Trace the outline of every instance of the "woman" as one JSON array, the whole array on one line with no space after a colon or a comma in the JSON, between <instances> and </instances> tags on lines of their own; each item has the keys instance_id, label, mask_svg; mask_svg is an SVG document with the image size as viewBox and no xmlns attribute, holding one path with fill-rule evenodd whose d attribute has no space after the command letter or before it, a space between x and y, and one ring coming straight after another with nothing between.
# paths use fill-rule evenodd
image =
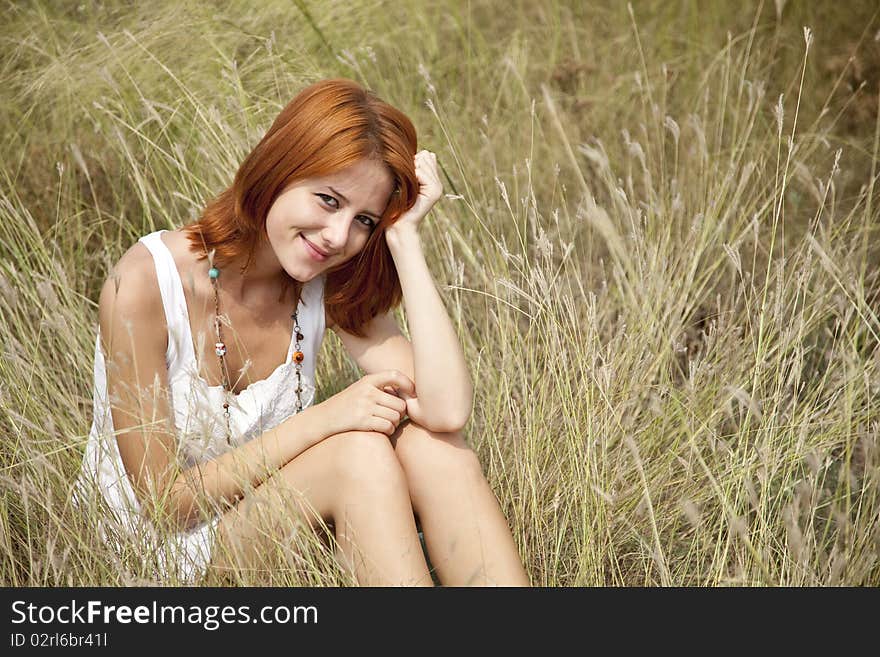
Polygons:
<instances>
[{"instance_id":1,"label":"woman","mask_svg":"<svg viewBox=\"0 0 880 657\"><path fill-rule=\"evenodd\" d=\"M209 204L198 221L177 230L148 234L124 254L101 291L96 345L94 419L76 497L99 491L114 515L102 524L107 538L133 533L159 554L159 568L187 579L258 562L270 541L283 541L297 522L333 526L341 560L361 585L430 585L432 581L418 537L417 516L432 563L442 584L529 585L505 518L461 432L472 406L472 386L462 350L426 265L417 228L442 193L434 154L417 150L416 132L407 117L352 81L326 80L306 88L287 106L241 166L231 187ZM314 372L325 326L332 329L366 376L339 393L314 405ZM403 299L412 342L401 334L391 311ZM201 358L206 337L209 354Z\"/></svg>"}]
</instances>

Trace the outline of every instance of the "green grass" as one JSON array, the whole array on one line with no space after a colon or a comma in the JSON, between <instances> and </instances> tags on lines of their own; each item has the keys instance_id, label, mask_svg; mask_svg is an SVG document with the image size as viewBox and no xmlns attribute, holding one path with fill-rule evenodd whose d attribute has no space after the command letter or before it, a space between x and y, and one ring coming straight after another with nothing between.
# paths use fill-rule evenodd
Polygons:
<instances>
[{"instance_id":1,"label":"green grass","mask_svg":"<svg viewBox=\"0 0 880 657\"><path fill-rule=\"evenodd\" d=\"M282 106L308 82L339 75L359 80L408 113L420 131L420 145L439 153L448 194L421 228L430 263L471 365L478 395L467 434L503 507L533 583L543 585L880 585L880 386L877 175L880 18L870 4L757 2L738 12L719 3L659 2L459 2L281 2L124 3L5 3L0 46L0 138L0 345L0 582L6 585L116 585L151 582L151 557L103 547L92 517L70 508L68 497L91 422L91 388L98 290L118 257L146 232L183 225L223 187ZM304 534L297 560L279 543L270 572L233 574L233 582L283 585L352 583L314 539ZM329 333L319 361L319 400L345 387L359 374Z\"/></svg>"}]
</instances>

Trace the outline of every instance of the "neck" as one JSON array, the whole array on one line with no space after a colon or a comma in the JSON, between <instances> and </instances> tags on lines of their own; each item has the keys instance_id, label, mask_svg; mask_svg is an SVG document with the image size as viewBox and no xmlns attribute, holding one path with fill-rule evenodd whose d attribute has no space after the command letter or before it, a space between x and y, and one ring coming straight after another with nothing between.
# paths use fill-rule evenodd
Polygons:
<instances>
[{"instance_id":1,"label":"neck","mask_svg":"<svg viewBox=\"0 0 880 657\"><path fill-rule=\"evenodd\" d=\"M218 280L220 289L235 303L250 307L257 307L289 302L293 304L296 282L278 264L274 254L268 255L261 253L259 249L247 270L241 274L241 268L244 264L244 257L228 263L221 268L221 274ZM205 260L205 271L210 267Z\"/></svg>"}]
</instances>

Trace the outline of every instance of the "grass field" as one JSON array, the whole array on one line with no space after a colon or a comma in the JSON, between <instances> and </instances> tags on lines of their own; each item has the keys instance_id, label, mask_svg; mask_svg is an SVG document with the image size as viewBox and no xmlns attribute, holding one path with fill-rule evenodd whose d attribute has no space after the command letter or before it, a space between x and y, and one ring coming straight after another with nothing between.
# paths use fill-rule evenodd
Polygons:
<instances>
[{"instance_id":1,"label":"grass field","mask_svg":"<svg viewBox=\"0 0 880 657\"><path fill-rule=\"evenodd\" d=\"M91 422L91 391L98 290L116 261L142 234L183 225L223 188L280 108L308 83L327 76L356 78L408 113L420 132L420 146L438 152L448 194L421 227L430 266L457 327L478 389L466 432L504 509L535 585L879 585L880 576L880 282L878 278L880 17L873 2L672 2L382 1L303 0L258 2L35 2L4 2L0 42L0 462L0 583L7 585L120 585L153 582L149 557L103 547L90 514L71 508L68 499ZM352 582L312 538L304 535L301 556L293 561L280 544L271 571L237 574L236 583L338 585ZM359 375L333 334L327 334L319 363L319 401L344 388Z\"/></svg>"}]
</instances>

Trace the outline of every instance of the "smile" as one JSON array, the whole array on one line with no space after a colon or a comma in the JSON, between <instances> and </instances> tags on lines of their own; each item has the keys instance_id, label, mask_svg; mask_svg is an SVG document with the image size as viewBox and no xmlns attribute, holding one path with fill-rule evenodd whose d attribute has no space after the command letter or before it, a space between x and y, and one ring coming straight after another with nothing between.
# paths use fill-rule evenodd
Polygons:
<instances>
[{"instance_id":1,"label":"smile","mask_svg":"<svg viewBox=\"0 0 880 657\"><path fill-rule=\"evenodd\" d=\"M314 259L319 262L325 261L329 256L322 253L307 240L304 235L300 234L303 240L305 249L308 254Z\"/></svg>"}]
</instances>

